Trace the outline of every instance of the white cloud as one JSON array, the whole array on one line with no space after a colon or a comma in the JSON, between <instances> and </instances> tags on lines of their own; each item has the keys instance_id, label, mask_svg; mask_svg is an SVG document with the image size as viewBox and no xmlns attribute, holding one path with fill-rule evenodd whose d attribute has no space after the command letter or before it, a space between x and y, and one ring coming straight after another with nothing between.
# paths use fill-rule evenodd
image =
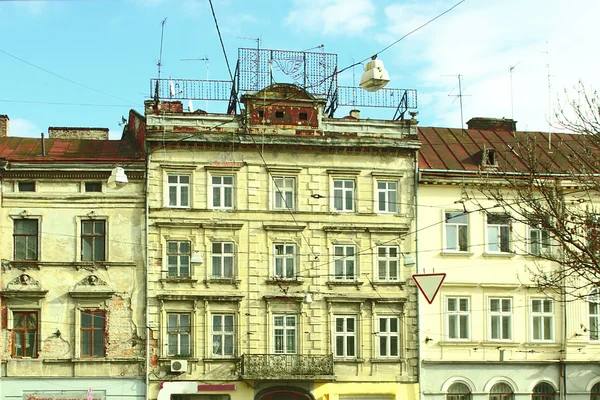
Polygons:
<instances>
[{"instance_id":1,"label":"white cloud","mask_svg":"<svg viewBox=\"0 0 600 400\"><path fill-rule=\"evenodd\" d=\"M40 138L43 131L30 121L25 119L10 119L9 124L9 137L31 137Z\"/></svg>"},{"instance_id":2,"label":"white cloud","mask_svg":"<svg viewBox=\"0 0 600 400\"><path fill-rule=\"evenodd\" d=\"M293 26L298 30L305 32L311 31L320 34L345 35L357 35L361 34L368 28L374 25L375 11L375 7L370 0L295 0L295 7L289 13L285 19L286 23Z\"/></svg>"}]
</instances>

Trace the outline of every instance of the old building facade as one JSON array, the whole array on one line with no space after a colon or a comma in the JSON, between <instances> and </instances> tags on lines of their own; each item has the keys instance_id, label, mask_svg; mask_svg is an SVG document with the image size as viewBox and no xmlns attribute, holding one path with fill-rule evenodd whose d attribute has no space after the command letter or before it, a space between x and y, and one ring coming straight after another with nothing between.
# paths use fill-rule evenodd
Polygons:
<instances>
[{"instance_id":1,"label":"old building facade","mask_svg":"<svg viewBox=\"0 0 600 400\"><path fill-rule=\"evenodd\" d=\"M145 336L145 279L144 260L145 238L144 215L145 209L144 156L136 150L136 144L126 137L119 141L109 141L107 129L73 128L50 128L50 138L24 138L8 131L9 117L0 115L0 257L2 261L0 276L0 394L2 399L44 398L49 399L92 399L145 398ZM107 179L117 164L123 166L129 182L124 187L108 188Z\"/></svg>"},{"instance_id":2,"label":"old building facade","mask_svg":"<svg viewBox=\"0 0 600 400\"><path fill-rule=\"evenodd\" d=\"M363 120L357 115L334 119L323 117L324 101L292 85L277 84L241 97L246 109L239 115L184 111L180 101L146 101L145 117L132 112L130 122L148 146L148 256L150 351L150 399L353 399L368 395L378 399L417 399L416 290L410 279L414 263L403 263L413 244L415 154L418 148L416 121Z\"/></svg>"}]
</instances>

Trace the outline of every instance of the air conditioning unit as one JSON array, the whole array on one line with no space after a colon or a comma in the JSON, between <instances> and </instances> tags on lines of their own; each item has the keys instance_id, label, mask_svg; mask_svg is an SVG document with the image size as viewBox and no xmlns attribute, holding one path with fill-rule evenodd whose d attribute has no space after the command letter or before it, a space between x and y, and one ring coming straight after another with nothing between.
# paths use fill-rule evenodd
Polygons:
<instances>
[{"instance_id":1,"label":"air conditioning unit","mask_svg":"<svg viewBox=\"0 0 600 400\"><path fill-rule=\"evenodd\" d=\"M182 373L187 372L188 361L186 360L182 360L176 359L178 360L171 360L170 363L170 371L176 373Z\"/></svg>"}]
</instances>

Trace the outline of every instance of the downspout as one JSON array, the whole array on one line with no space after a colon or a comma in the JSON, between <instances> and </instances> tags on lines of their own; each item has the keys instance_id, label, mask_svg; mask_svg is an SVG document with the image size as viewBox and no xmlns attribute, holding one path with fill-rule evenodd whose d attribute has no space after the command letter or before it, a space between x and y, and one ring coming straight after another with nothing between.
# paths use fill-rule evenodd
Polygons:
<instances>
[{"instance_id":1,"label":"downspout","mask_svg":"<svg viewBox=\"0 0 600 400\"><path fill-rule=\"evenodd\" d=\"M145 191L145 311L146 333L146 346L145 369L145 400L149 400L150 398L149 392L150 362L150 341L151 337L149 303L149 234L148 230L149 226L149 174L151 157L151 153L148 153L146 163L146 167L145 176L146 180Z\"/></svg>"},{"instance_id":2,"label":"downspout","mask_svg":"<svg viewBox=\"0 0 600 400\"><path fill-rule=\"evenodd\" d=\"M561 349L559 367L559 381L562 385L562 391L559 386L559 396L561 400L565 400L567 397L567 377L566 364L565 360L567 356L567 347L566 343L567 337L567 310L566 287L564 280L563 280L561 293L562 313L563 327L561 335ZM563 268L562 263L559 268Z\"/></svg>"},{"instance_id":3,"label":"downspout","mask_svg":"<svg viewBox=\"0 0 600 400\"><path fill-rule=\"evenodd\" d=\"M414 238L415 248L414 246L415 254L415 273L419 273L419 261L418 230L419 225L418 222L418 197L419 179L418 156L418 150L415 150L414 154L414 205L415 227ZM421 340L420 317L420 304L419 299L420 297L417 292L416 300L417 304L417 312L416 316L417 322L417 381L419 394L418 398L421 400L423 397L422 393L423 389L421 383Z\"/></svg>"}]
</instances>

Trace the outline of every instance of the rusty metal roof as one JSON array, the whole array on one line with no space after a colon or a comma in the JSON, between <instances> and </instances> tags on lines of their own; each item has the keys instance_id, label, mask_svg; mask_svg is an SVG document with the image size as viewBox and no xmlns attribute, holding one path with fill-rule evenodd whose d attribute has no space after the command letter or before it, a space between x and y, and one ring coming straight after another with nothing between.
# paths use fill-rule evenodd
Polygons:
<instances>
[{"instance_id":1,"label":"rusty metal roof","mask_svg":"<svg viewBox=\"0 0 600 400\"><path fill-rule=\"evenodd\" d=\"M141 159L141 152L137 151L129 140L95 140L73 139L44 139L46 156L42 156L42 139L13 137L1 137L0 142L0 159L11 161L34 162L58 162L79 161L102 162L116 162L137 159Z\"/></svg>"},{"instance_id":2,"label":"rusty metal roof","mask_svg":"<svg viewBox=\"0 0 600 400\"><path fill-rule=\"evenodd\" d=\"M470 171L474 172L483 170L482 158L486 152L493 151L496 163L504 172L528 172L528 158L534 148L538 172L554 174L568 172L582 173L599 172L597 161L600 157L599 141L590 135L577 134L496 130L460 129L433 127L418 127L418 133L422 144L419 154L419 169L424 172L443 171L450 173L464 173Z\"/></svg>"}]
</instances>

